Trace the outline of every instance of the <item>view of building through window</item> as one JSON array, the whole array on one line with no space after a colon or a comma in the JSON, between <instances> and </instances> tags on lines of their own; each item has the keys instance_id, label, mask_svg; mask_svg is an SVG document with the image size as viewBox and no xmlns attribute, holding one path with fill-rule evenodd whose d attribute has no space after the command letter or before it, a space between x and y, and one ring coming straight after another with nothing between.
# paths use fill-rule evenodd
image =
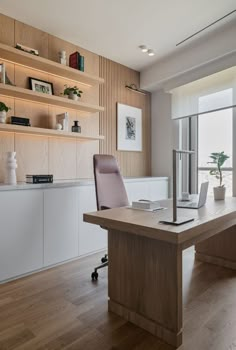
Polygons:
<instances>
[{"instance_id":1,"label":"view of building through window","mask_svg":"<svg viewBox=\"0 0 236 350\"><path fill-rule=\"evenodd\" d=\"M213 187L218 186L220 182L215 177L209 174L209 170L216 167L212 164L208 164L211 160L209 156L213 152L219 152L223 151L231 157L225 162L223 169L223 182L227 188L226 193L227 197L232 195L232 141L233 137L232 132L232 109L227 109L225 110L199 115L198 120L198 186L200 187L201 183L209 180L209 194L213 195ZM232 99L232 89L228 89L216 94L209 95L209 98L226 98L227 100ZM202 104L207 103L208 96L204 96L199 99L199 110Z\"/></svg>"}]
</instances>

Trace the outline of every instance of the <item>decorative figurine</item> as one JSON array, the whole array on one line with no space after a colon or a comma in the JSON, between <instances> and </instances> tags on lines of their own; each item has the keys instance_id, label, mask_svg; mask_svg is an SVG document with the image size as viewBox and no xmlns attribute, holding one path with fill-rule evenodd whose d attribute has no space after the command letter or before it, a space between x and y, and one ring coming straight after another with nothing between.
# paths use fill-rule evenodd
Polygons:
<instances>
[{"instance_id":1,"label":"decorative figurine","mask_svg":"<svg viewBox=\"0 0 236 350\"><path fill-rule=\"evenodd\" d=\"M79 121L74 121L74 125L72 127L72 132L82 133L81 132L81 126L78 125Z\"/></svg>"},{"instance_id":2,"label":"decorative figurine","mask_svg":"<svg viewBox=\"0 0 236 350\"><path fill-rule=\"evenodd\" d=\"M6 153L5 170L5 178L4 183L7 184L11 185L15 185L17 184L16 175L17 162L15 156L16 156L16 152L8 152Z\"/></svg>"},{"instance_id":3,"label":"decorative figurine","mask_svg":"<svg viewBox=\"0 0 236 350\"><path fill-rule=\"evenodd\" d=\"M56 130L62 130L62 125L59 123L57 123L56 126Z\"/></svg>"},{"instance_id":4,"label":"decorative figurine","mask_svg":"<svg viewBox=\"0 0 236 350\"><path fill-rule=\"evenodd\" d=\"M63 50L59 52L59 62L64 65L66 65L66 52L67 51Z\"/></svg>"}]
</instances>

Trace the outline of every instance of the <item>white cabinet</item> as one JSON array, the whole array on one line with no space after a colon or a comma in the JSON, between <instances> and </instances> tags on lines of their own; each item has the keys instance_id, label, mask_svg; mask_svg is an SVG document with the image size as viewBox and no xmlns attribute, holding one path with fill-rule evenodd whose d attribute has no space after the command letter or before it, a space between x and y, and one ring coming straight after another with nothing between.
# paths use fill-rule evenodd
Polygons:
<instances>
[{"instance_id":1,"label":"white cabinet","mask_svg":"<svg viewBox=\"0 0 236 350\"><path fill-rule=\"evenodd\" d=\"M99 227L100 226L90 224L83 222L83 214L88 212L92 212L97 210L96 204L95 189L94 185L90 185L84 186L79 187L79 194L78 198L79 206L79 255L87 254L99 250L107 248L107 231Z\"/></svg>"},{"instance_id":2,"label":"white cabinet","mask_svg":"<svg viewBox=\"0 0 236 350\"><path fill-rule=\"evenodd\" d=\"M4 280L10 278L35 270L42 268L43 264L43 192L34 190L28 191L21 190L19 191L3 191L0 195L0 257L0 280Z\"/></svg>"},{"instance_id":3,"label":"white cabinet","mask_svg":"<svg viewBox=\"0 0 236 350\"><path fill-rule=\"evenodd\" d=\"M136 201L142 199L149 199L148 196L148 183L146 182L126 182L125 185L128 198L128 199L131 205L132 201Z\"/></svg>"},{"instance_id":4,"label":"white cabinet","mask_svg":"<svg viewBox=\"0 0 236 350\"><path fill-rule=\"evenodd\" d=\"M164 180L154 181L150 181L148 184L148 192L147 196L149 200L156 200L167 199L168 197L168 182L167 178L166 180L162 179Z\"/></svg>"},{"instance_id":5,"label":"white cabinet","mask_svg":"<svg viewBox=\"0 0 236 350\"><path fill-rule=\"evenodd\" d=\"M97 210L96 206L95 187L93 182L83 184L82 182L75 186L49 188L5 190L0 192L0 282L26 273L107 248L107 231L98 226L83 222L83 213L92 212ZM127 194L130 202L143 198L152 200L166 198L168 197L168 179L148 178L144 179L124 179Z\"/></svg>"},{"instance_id":6,"label":"white cabinet","mask_svg":"<svg viewBox=\"0 0 236 350\"><path fill-rule=\"evenodd\" d=\"M44 266L55 264L78 256L78 188L73 187L71 188L60 188L44 190Z\"/></svg>"},{"instance_id":7,"label":"white cabinet","mask_svg":"<svg viewBox=\"0 0 236 350\"><path fill-rule=\"evenodd\" d=\"M168 197L168 180L167 178L158 180L154 180L150 178L150 180L144 180L146 181L138 180L134 180L131 182L129 181L125 182L125 185L128 197L130 203L133 201L142 199L155 200L167 199Z\"/></svg>"}]
</instances>

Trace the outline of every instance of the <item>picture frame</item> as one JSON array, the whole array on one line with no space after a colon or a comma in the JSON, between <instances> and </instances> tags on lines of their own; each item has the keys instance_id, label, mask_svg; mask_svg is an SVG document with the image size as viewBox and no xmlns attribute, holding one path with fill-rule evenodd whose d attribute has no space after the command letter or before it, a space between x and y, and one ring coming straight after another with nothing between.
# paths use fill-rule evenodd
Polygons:
<instances>
[{"instance_id":1,"label":"picture frame","mask_svg":"<svg viewBox=\"0 0 236 350\"><path fill-rule=\"evenodd\" d=\"M37 78L29 77L29 81L30 87L32 91L38 92L50 95L54 95L53 86L53 84L49 82L38 79Z\"/></svg>"},{"instance_id":2,"label":"picture frame","mask_svg":"<svg viewBox=\"0 0 236 350\"><path fill-rule=\"evenodd\" d=\"M5 83L5 65L6 64L2 63L0 65L0 83L6 84Z\"/></svg>"},{"instance_id":3,"label":"picture frame","mask_svg":"<svg viewBox=\"0 0 236 350\"><path fill-rule=\"evenodd\" d=\"M137 151L142 152L142 109L119 103L117 103L117 151Z\"/></svg>"},{"instance_id":4,"label":"picture frame","mask_svg":"<svg viewBox=\"0 0 236 350\"><path fill-rule=\"evenodd\" d=\"M0 63L0 83L6 84L9 85L15 86L11 81L8 76L7 74L6 67L5 63Z\"/></svg>"}]
</instances>

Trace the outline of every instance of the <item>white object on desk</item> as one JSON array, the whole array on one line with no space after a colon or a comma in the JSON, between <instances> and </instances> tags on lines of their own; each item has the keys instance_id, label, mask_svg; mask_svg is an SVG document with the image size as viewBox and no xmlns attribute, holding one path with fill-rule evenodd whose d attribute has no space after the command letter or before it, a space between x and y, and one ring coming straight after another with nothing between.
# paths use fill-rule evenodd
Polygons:
<instances>
[{"instance_id":1,"label":"white object on desk","mask_svg":"<svg viewBox=\"0 0 236 350\"><path fill-rule=\"evenodd\" d=\"M182 192L182 196L181 201L189 201L190 199L189 193L187 192Z\"/></svg>"},{"instance_id":2,"label":"white object on desk","mask_svg":"<svg viewBox=\"0 0 236 350\"><path fill-rule=\"evenodd\" d=\"M137 209L145 209L149 210L152 209L156 209L160 207L160 205L159 201L153 201L142 199L141 199L137 201L133 201L132 204L132 208Z\"/></svg>"}]
</instances>

